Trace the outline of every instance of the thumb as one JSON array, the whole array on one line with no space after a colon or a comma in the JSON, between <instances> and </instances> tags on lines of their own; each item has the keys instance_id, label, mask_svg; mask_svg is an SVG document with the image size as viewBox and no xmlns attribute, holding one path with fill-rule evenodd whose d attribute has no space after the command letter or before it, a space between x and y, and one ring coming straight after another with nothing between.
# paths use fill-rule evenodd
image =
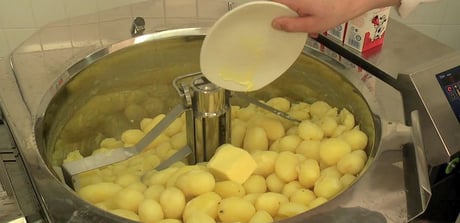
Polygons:
<instances>
[{"instance_id":1,"label":"thumb","mask_svg":"<svg viewBox=\"0 0 460 223\"><path fill-rule=\"evenodd\" d=\"M304 17L281 17L275 18L272 22L272 27L278 30L280 30L288 32L310 32L314 33L319 31L314 30L314 26L312 25L311 18L310 20L308 16Z\"/></svg>"}]
</instances>

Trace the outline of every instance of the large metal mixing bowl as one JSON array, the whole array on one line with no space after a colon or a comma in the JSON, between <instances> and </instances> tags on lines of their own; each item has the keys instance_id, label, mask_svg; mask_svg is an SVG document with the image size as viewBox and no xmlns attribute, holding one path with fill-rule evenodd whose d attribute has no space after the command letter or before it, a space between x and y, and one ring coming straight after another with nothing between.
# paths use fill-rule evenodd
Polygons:
<instances>
[{"instance_id":1,"label":"large metal mixing bowl","mask_svg":"<svg viewBox=\"0 0 460 223\"><path fill-rule=\"evenodd\" d=\"M123 219L97 208L81 199L66 185L59 178L59 167L67 154L77 148L86 156L96 148L103 137L119 137L122 131L139 125L141 118L167 112L175 105L182 101L172 85L173 79L182 75L199 72L199 52L206 30L192 28L166 31L145 35L118 43L97 52L83 59L64 72L50 89L42 100L35 124L35 138L37 146L46 167L52 175L43 174L42 180L49 186L47 190L42 192L45 198L43 202L50 212L59 213L51 217L57 222L115 222ZM310 102L323 100L338 108L346 108L353 113L359 126L370 138L366 149L369 159L357 182L334 199L319 207L295 217L284 220L282 222L305 222L308 218L313 222L330 222L331 218L340 219L371 220L366 222L387 222L379 203L385 203L389 198L382 197L380 202L374 199L391 191L392 177L386 176L382 168L392 167L389 163L384 162L385 140L382 140L382 127L376 100L362 85L355 73L328 58L309 50L305 51L284 75L268 86L251 94L256 98L265 100L277 96L286 97L295 102L300 101ZM388 212L401 214L391 219L405 219L405 210L392 210ZM388 202L398 202L403 194L399 193ZM385 179L391 182L382 183ZM397 181L401 176L395 176ZM339 216L349 216L344 219Z\"/></svg>"}]
</instances>

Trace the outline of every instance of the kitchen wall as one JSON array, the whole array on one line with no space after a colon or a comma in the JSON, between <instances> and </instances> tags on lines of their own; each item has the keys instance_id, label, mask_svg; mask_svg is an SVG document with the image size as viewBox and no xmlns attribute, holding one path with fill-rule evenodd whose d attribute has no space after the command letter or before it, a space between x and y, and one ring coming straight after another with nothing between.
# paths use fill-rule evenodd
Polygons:
<instances>
[{"instance_id":1,"label":"kitchen wall","mask_svg":"<svg viewBox=\"0 0 460 223\"><path fill-rule=\"evenodd\" d=\"M65 20L69 18L107 9L119 6L141 2L141 0L0 0L0 60L5 59L6 56L28 37L42 27L50 22L58 20ZM391 16L432 37L460 51L460 42L458 36L460 36L460 13L458 13L460 6L460 0L440 0L439 2L423 4L414 12L409 17L402 19L393 11ZM212 1L221 1L219 0L163 0L159 3L163 4L163 12L158 13L165 13L169 7L178 7L182 4L188 6L183 8L183 12L175 10L175 14L186 16L196 16L200 4L212 4ZM134 10L130 12L119 12L131 17L136 15L132 15ZM218 16L221 12L205 12ZM195 8L188 7L193 4Z\"/></svg>"}]
</instances>

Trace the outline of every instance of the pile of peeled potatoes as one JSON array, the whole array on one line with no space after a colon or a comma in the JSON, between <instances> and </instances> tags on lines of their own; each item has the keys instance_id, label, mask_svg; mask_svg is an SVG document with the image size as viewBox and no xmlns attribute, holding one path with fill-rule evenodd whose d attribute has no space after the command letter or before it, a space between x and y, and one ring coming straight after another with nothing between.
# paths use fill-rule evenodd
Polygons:
<instances>
[{"instance_id":1,"label":"pile of peeled potatoes","mask_svg":"<svg viewBox=\"0 0 460 223\"><path fill-rule=\"evenodd\" d=\"M355 122L354 115L347 110L334 107L323 101L318 101L311 103L301 102L291 103L287 98L275 97L265 103L301 121L297 123L275 115L251 104L245 107L231 106L231 142L218 148L213 158L208 162L190 165L185 161L178 162L167 168L159 171L153 168L187 144L184 115L178 118L140 154L121 162L80 174L76 191L81 198L104 210L129 219L146 223L228 223L232 222L253 223L271 222L290 217L309 210L328 201L352 184L363 168L367 160L366 147L369 139ZM105 138L93 154L108 152L114 148L134 145L166 115L161 114L154 117L147 117L142 120L138 129L129 129L124 131L120 139ZM68 154L64 162L81 159L82 155L77 150Z\"/></svg>"}]
</instances>

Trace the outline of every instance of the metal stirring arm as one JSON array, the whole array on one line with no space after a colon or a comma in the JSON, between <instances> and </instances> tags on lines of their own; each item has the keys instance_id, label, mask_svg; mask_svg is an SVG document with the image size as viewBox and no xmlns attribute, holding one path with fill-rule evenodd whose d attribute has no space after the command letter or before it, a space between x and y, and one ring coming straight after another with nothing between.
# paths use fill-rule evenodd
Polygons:
<instances>
[{"instance_id":1,"label":"metal stirring arm","mask_svg":"<svg viewBox=\"0 0 460 223\"><path fill-rule=\"evenodd\" d=\"M174 121L187 109L182 104L178 104L153 128L135 145L133 147L119 148L113 149L108 152L92 155L79 160L73 161L62 164L63 170L64 179L68 185L73 185L74 183L71 177L80 173L95 169L125 160L141 152L153 141ZM187 151L190 153L191 149L187 147L187 148L181 150ZM182 158L186 156L185 154ZM180 160L181 158L177 159Z\"/></svg>"}]
</instances>

